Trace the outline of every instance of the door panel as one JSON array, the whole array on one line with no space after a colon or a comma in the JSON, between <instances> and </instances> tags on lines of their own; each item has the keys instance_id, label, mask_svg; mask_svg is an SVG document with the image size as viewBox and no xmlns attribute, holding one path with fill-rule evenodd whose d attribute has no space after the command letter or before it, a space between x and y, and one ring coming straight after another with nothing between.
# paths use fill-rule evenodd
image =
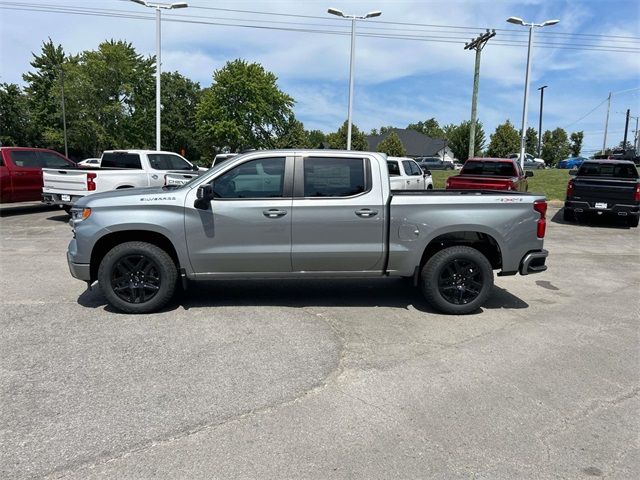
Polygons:
<instances>
[{"instance_id":1,"label":"door panel","mask_svg":"<svg viewBox=\"0 0 640 480\"><path fill-rule=\"evenodd\" d=\"M371 169L368 159L356 158L309 157L296 159L295 192L293 203L292 246L292 261L293 271L369 271L379 269L383 256L384 209L382 205L382 195L379 181L374 188L371 181Z\"/></svg>"},{"instance_id":2,"label":"door panel","mask_svg":"<svg viewBox=\"0 0 640 480\"><path fill-rule=\"evenodd\" d=\"M13 196L12 200L15 202L42 200L42 165L37 151L20 150L10 151L10 159L14 167L11 172L12 176Z\"/></svg>"}]
</instances>

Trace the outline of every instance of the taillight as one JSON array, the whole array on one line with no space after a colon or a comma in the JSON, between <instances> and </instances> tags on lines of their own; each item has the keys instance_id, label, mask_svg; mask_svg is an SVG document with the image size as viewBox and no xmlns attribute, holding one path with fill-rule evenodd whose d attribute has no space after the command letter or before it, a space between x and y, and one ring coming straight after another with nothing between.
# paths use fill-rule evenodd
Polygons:
<instances>
[{"instance_id":1,"label":"taillight","mask_svg":"<svg viewBox=\"0 0 640 480\"><path fill-rule=\"evenodd\" d=\"M94 173L87 173L87 190L90 191L95 191L96 189L96 185L95 181L94 181L97 175Z\"/></svg>"},{"instance_id":2,"label":"taillight","mask_svg":"<svg viewBox=\"0 0 640 480\"><path fill-rule=\"evenodd\" d=\"M640 202L640 184L639 182L636 186L634 197L634 200L638 202Z\"/></svg>"},{"instance_id":3,"label":"taillight","mask_svg":"<svg viewBox=\"0 0 640 480\"><path fill-rule=\"evenodd\" d=\"M445 184L445 189L450 189L451 185L450 178L447 178Z\"/></svg>"},{"instance_id":4,"label":"taillight","mask_svg":"<svg viewBox=\"0 0 640 480\"><path fill-rule=\"evenodd\" d=\"M540 214L540 217L537 222L537 238L544 238L546 231L546 218L547 204L546 200L535 200L533 206L534 210Z\"/></svg>"},{"instance_id":5,"label":"taillight","mask_svg":"<svg viewBox=\"0 0 640 480\"><path fill-rule=\"evenodd\" d=\"M574 188L574 180L572 179L570 179L567 184L566 197L567 199L573 196Z\"/></svg>"}]
</instances>

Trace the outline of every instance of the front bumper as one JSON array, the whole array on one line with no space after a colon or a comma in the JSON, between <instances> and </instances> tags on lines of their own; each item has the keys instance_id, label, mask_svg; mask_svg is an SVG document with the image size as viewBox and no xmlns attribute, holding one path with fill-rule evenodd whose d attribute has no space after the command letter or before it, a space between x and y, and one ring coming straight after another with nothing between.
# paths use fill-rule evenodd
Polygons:
<instances>
[{"instance_id":1,"label":"front bumper","mask_svg":"<svg viewBox=\"0 0 640 480\"><path fill-rule=\"evenodd\" d=\"M86 264L74 263L74 259L71 253L67 251L67 260L70 272L73 277L80 280L87 282L91 281L90 264Z\"/></svg>"},{"instance_id":2,"label":"front bumper","mask_svg":"<svg viewBox=\"0 0 640 480\"><path fill-rule=\"evenodd\" d=\"M545 264L548 254L547 250L541 249L543 250L528 252L523 258L520 263L519 272L521 275L525 275L539 273L543 272L548 268Z\"/></svg>"}]
</instances>

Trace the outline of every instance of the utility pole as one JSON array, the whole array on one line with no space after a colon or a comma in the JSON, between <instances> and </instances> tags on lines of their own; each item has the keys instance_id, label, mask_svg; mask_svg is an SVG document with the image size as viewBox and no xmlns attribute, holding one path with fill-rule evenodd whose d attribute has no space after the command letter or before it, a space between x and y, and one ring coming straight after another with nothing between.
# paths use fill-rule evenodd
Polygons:
<instances>
[{"instance_id":1,"label":"utility pole","mask_svg":"<svg viewBox=\"0 0 640 480\"><path fill-rule=\"evenodd\" d=\"M540 104L539 119L538 138L538 142L537 155L539 159L541 156L541 138L542 132L541 134L542 125L543 103L544 93L544 89L549 87L546 85L542 86L537 89L540 90Z\"/></svg>"},{"instance_id":2,"label":"utility pole","mask_svg":"<svg viewBox=\"0 0 640 480\"><path fill-rule=\"evenodd\" d=\"M606 150L606 146L608 129L609 113L610 113L611 99L612 94L613 93L609 92L608 101L607 111L605 124L604 137L602 152L602 154L604 154Z\"/></svg>"},{"instance_id":3,"label":"utility pole","mask_svg":"<svg viewBox=\"0 0 640 480\"><path fill-rule=\"evenodd\" d=\"M627 109L626 113L625 128L623 144L622 146L624 151L626 152L627 146L628 130L630 114L630 109Z\"/></svg>"},{"instance_id":4,"label":"utility pole","mask_svg":"<svg viewBox=\"0 0 640 480\"><path fill-rule=\"evenodd\" d=\"M638 121L640 117L636 116L635 118L636 122L635 137L634 136L635 142L634 140L635 155L638 156L640 155L640 139L638 129Z\"/></svg>"},{"instance_id":5,"label":"utility pole","mask_svg":"<svg viewBox=\"0 0 640 480\"><path fill-rule=\"evenodd\" d=\"M69 158L68 157L68 145L67 138L66 119L65 102L64 79L64 70L62 66L60 66L61 91L62 121L63 119L63 133L64 139L65 157Z\"/></svg>"},{"instance_id":6,"label":"utility pole","mask_svg":"<svg viewBox=\"0 0 640 480\"><path fill-rule=\"evenodd\" d=\"M475 137L477 108L477 99L479 84L479 79L481 52L488 40L496 35L495 30L489 31L487 28L486 33L480 35L464 46L464 50L475 50L476 53L475 58L474 79L473 86L472 103L470 127L470 133L468 153L468 158L475 156Z\"/></svg>"}]
</instances>

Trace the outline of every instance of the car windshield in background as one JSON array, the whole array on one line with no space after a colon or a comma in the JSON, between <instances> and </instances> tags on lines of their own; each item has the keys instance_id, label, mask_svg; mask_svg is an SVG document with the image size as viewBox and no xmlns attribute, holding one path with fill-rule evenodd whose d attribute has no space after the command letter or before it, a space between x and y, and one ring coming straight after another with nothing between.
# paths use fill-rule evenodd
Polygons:
<instances>
[{"instance_id":1,"label":"car windshield in background","mask_svg":"<svg viewBox=\"0 0 640 480\"><path fill-rule=\"evenodd\" d=\"M590 162L588 163L583 163L578 172L578 176L610 177L614 178L637 179L639 176L635 166L631 164L617 163L613 163L609 162L605 163L594 163Z\"/></svg>"},{"instance_id":2,"label":"car windshield in background","mask_svg":"<svg viewBox=\"0 0 640 480\"><path fill-rule=\"evenodd\" d=\"M467 161L464 166L461 172L462 174L473 175L482 175L505 176L515 176L515 172L511 162L495 162L473 161Z\"/></svg>"}]
</instances>

